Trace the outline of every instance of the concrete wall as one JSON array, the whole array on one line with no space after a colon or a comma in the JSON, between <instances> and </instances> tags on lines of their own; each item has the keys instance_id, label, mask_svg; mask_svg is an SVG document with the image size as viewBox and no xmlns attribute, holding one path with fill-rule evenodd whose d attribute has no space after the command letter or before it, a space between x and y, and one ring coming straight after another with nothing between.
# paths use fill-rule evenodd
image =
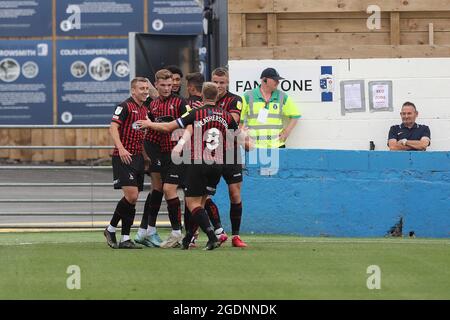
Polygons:
<instances>
[{"instance_id":1,"label":"concrete wall","mask_svg":"<svg viewBox=\"0 0 450 320\"><path fill-rule=\"evenodd\" d=\"M369 150L369 141L374 141L377 150L387 150L387 136L390 126L401 123L399 112L403 102L410 101L415 103L419 112L418 123L431 126L432 143L428 151L450 151L450 58L418 58L414 59L352 59L330 60L233 60L229 62L230 72L230 91L236 92L236 80L258 80L262 70L267 67L275 67L283 77L291 81L311 78L313 82L313 90L319 90L320 66L333 66L334 89L332 102L311 101L307 93L299 91L287 91L299 106L303 116L287 143L289 148L353 150ZM366 112L341 114L340 92L339 85L342 80L365 80ZM369 112L369 104L368 81L393 80L393 111ZM317 68L316 74L312 74L311 68Z\"/></svg>"},{"instance_id":2,"label":"concrete wall","mask_svg":"<svg viewBox=\"0 0 450 320\"><path fill-rule=\"evenodd\" d=\"M450 152L393 152L371 151L303 150L288 149L279 151L279 171L273 176L261 176L261 163L247 164L247 173L244 177L242 194L244 209L241 232L297 234L307 236L374 237L384 236L389 229L403 216L404 220L404 233L414 231L418 237L450 237ZM222 180L215 198L221 212L222 221L229 231L229 209L227 187Z\"/></svg>"}]
</instances>

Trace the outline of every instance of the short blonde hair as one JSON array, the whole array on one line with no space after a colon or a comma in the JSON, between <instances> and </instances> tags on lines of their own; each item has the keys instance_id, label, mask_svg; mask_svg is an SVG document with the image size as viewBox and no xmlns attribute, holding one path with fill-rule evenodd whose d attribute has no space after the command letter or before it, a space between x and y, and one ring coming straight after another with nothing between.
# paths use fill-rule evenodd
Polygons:
<instances>
[{"instance_id":1,"label":"short blonde hair","mask_svg":"<svg viewBox=\"0 0 450 320\"><path fill-rule=\"evenodd\" d=\"M214 70L213 69L212 76L217 76L222 77L224 76L229 77L229 73L227 69L223 67L219 67Z\"/></svg>"},{"instance_id":2,"label":"short blonde hair","mask_svg":"<svg viewBox=\"0 0 450 320\"><path fill-rule=\"evenodd\" d=\"M202 88L202 94L204 99L211 100L216 100L218 95L218 88L216 84L212 82L204 82Z\"/></svg>"},{"instance_id":3,"label":"short blonde hair","mask_svg":"<svg viewBox=\"0 0 450 320\"><path fill-rule=\"evenodd\" d=\"M172 74L169 70L165 69L160 69L162 70L157 71L155 75L155 81L161 80L165 80L172 79Z\"/></svg>"},{"instance_id":4,"label":"short blonde hair","mask_svg":"<svg viewBox=\"0 0 450 320\"><path fill-rule=\"evenodd\" d=\"M131 84L131 88L134 88L138 82L145 82L150 83L149 79L148 79L144 77L136 77L132 79Z\"/></svg>"}]
</instances>

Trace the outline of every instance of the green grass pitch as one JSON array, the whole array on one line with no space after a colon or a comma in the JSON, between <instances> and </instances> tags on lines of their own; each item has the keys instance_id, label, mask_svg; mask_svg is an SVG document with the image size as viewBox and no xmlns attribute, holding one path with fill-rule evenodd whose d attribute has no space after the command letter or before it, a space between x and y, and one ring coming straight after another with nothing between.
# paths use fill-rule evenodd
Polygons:
<instances>
[{"instance_id":1,"label":"green grass pitch","mask_svg":"<svg viewBox=\"0 0 450 320\"><path fill-rule=\"evenodd\" d=\"M265 300L290 299L450 299L450 239L425 239L393 238L387 239L311 238L275 235L242 235L250 247L242 249L232 248L228 240L220 249L205 252L199 248L187 251L175 249L114 250L107 247L101 231L79 232L66 232L40 233L0 233L0 299L238 299L261 299ZM79 265L81 273L81 289L69 290L65 284L69 275L66 269L71 265ZM371 274L367 273L367 268L372 265L378 265L381 271L381 288L369 290L366 284ZM204 244L206 237L203 233L200 244Z\"/></svg>"}]
</instances>

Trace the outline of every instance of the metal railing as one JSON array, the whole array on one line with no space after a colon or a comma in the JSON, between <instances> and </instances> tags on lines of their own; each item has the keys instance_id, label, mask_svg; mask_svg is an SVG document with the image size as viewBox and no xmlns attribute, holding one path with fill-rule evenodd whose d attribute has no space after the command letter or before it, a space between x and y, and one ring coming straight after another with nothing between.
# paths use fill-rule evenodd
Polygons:
<instances>
[{"instance_id":1,"label":"metal railing","mask_svg":"<svg viewBox=\"0 0 450 320\"><path fill-rule=\"evenodd\" d=\"M112 193L112 165L94 165L92 160L90 165L0 165L0 194L4 195L0 199L0 229L35 228L96 228L103 227L108 223L118 201L122 195L118 189L116 192L118 197L93 195L96 193ZM111 171L108 177L111 182L77 182L69 181L65 182L51 181L58 180L55 173L67 171L72 172L74 176L78 176L77 170L83 170L92 176L97 172ZM41 150L84 149L92 150L105 149L112 149L114 146L97 146L92 144L79 146L70 145L36 146L22 146L18 145L0 146L0 150L9 149ZM89 125L54 126L50 125L25 125L21 126L1 125L0 129L5 128L59 129L78 128L104 128L110 126L100 125L95 126ZM45 179L45 182L38 182L16 181L23 177L23 170L28 178L36 174L41 179ZM142 195L138 201L135 227L140 221L140 216L145 199ZM13 177L9 182L5 182L2 172L8 172L11 176L11 170L21 171L19 175ZM165 221L157 225L164 227L169 225L165 216L168 211L159 211ZM61 190L69 187L72 197L66 196ZM88 188L83 193L89 193L88 197L80 195L82 188ZM144 183L144 189L150 189L151 183ZM95 205L107 205L108 208L95 208ZM42 177L41 173L46 170L51 172ZM75 210L66 207L71 204L76 206ZM56 204L62 204L55 209L50 207ZM35 207L25 208L34 204L40 205ZM58 190L63 196L57 197ZM31 192L34 196L25 196Z\"/></svg>"}]
</instances>

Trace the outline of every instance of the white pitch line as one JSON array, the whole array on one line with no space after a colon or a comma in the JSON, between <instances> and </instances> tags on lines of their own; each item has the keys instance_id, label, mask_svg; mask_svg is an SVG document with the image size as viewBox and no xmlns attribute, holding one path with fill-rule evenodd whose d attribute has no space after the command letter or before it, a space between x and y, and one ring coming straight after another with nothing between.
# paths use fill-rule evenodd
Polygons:
<instances>
[{"instance_id":1,"label":"white pitch line","mask_svg":"<svg viewBox=\"0 0 450 320\"><path fill-rule=\"evenodd\" d=\"M382 243L389 244L450 244L450 241L446 239L405 239L401 240L393 239L338 239L300 239L280 239L260 238L256 239L258 240L245 241L248 242L254 242L277 243L330 243L337 244L341 243L346 244L373 244L371 243L378 244Z\"/></svg>"},{"instance_id":2,"label":"white pitch line","mask_svg":"<svg viewBox=\"0 0 450 320\"><path fill-rule=\"evenodd\" d=\"M11 242L9 243L0 243L0 247L5 246L18 246L33 245L52 244L60 245L67 244L80 244L93 243L91 244L99 243L103 243L103 241L97 241L99 242L91 241L78 241L66 242L46 241L42 241L38 242L34 242L14 243Z\"/></svg>"},{"instance_id":3,"label":"white pitch line","mask_svg":"<svg viewBox=\"0 0 450 320\"><path fill-rule=\"evenodd\" d=\"M446 239L439 240L439 239L389 239L325 239L281 239L259 238L248 238L244 240L249 244L255 243L280 244L300 244L304 243L313 244L317 243L320 244L326 243L335 244L385 244L394 245L417 244L434 245L439 244L450 245L450 241ZM90 243L94 244L99 243L103 243L102 239L99 236L99 241L70 241L66 242L50 241L27 242L23 243L15 243L11 242L1 243L0 241L0 246L12 246L27 245L50 244L73 244Z\"/></svg>"},{"instance_id":4,"label":"white pitch line","mask_svg":"<svg viewBox=\"0 0 450 320\"><path fill-rule=\"evenodd\" d=\"M8 224L0 224L0 233L19 233L34 232L39 233L50 232L54 232L85 231L95 231L104 230L105 226L109 225L109 221L96 221L92 222L67 222L45 223L30 223ZM156 227L170 227L170 220L161 220L156 223ZM131 228L139 228L139 223L135 222ZM121 223L119 223L118 228L121 228Z\"/></svg>"}]
</instances>

